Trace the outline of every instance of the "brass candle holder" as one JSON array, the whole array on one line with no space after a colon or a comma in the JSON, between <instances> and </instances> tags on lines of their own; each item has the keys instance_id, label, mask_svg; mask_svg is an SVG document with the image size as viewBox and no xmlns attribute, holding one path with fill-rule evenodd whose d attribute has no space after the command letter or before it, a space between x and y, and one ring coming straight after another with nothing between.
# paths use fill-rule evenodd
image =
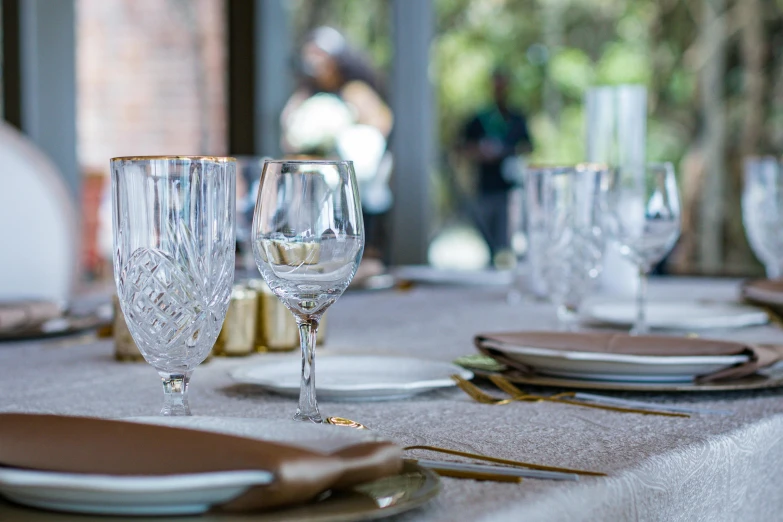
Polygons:
<instances>
[{"instance_id":1,"label":"brass candle holder","mask_svg":"<svg viewBox=\"0 0 783 522\"><path fill-rule=\"evenodd\" d=\"M114 339L114 354L116 360L124 362L135 362L144 361L143 356L139 350L128 329L119 301L118 297L115 293L112 297L113 318L112 331L112 335Z\"/></svg>"},{"instance_id":2,"label":"brass candle holder","mask_svg":"<svg viewBox=\"0 0 783 522\"><path fill-rule=\"evenodd\" d=\"M298 327L293 315L270 289L263 279L253 279L246 282L247 287L256 291L258 304L256 314L255 349L259 352L282 352L293 351L299 347L299 338ZM326 316L324 316L319 326L317 337L317 346L322 346L326 339Z\"/></svg>"},{"instance_id":3,"label":"brass candle holder","mask_svg":"<svg viewBox=\"0 0 783 522\"><path fill-rule=\"evenodd\" d=\"M254 351L256 338L258 297L257 291L242 285L235 285L232 290L229 306L223 326L213 349L213 355L236 356L248 355Z\"/></svg>"}]
</instances>

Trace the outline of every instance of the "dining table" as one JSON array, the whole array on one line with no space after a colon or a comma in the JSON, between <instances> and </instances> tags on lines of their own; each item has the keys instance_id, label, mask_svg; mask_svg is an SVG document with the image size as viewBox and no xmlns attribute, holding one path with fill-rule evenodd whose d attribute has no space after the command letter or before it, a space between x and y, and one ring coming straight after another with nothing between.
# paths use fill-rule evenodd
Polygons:
<instances>
[{"instance_id":1,"label":"dining table","mask_svg":"<svg viewBox=\"0 0 783 522\"><path fill-rule=\"evenodd\" d=\"M606 476L582 476L578 482L526 479L518 484L442 477L442 492L426 505L389 519L393 521L495 521L664 520L783 520L783 500L779 480L783 464L783 388L685 393L604 392L617 397L730 411L729 415L695 414L689 417L666 417L587 408L552 402L515 402L505 405L482 405L454 386L397 401L318 401L323 414L348 418L403 446L428 445L546 465L606 472ZM447 362L476 352L473 342L476 333L556 329L557 321L553 306L528 295L510 305L504 285L415 284L395 289L347 292L329 309L326 342L317 349L316 362L337 354L364 354L413 357ZM0 412L28 412L118 418L156 415L161 403L160 378L149 364L115 361L112 340L88 335L0 344ZM276 395L249 384L236 383L229 373L238 366L263 364L270 355L261 353L245 357L214 357L194 370L190 392L191 409L195 416L289 419L295 408L295 399ZM650 280L649 300L738 302L740 279L692 278L666 276ZM783 343L783 329L772 323L763 326L699 331L699 336L759 343ZM503 393L488 383L479 383L483 390L501 397ZM435 459L432 453L416 449L410 455ZM542 393L555 393L563 389L538 389Z\"/></svg>"}]
</instances>

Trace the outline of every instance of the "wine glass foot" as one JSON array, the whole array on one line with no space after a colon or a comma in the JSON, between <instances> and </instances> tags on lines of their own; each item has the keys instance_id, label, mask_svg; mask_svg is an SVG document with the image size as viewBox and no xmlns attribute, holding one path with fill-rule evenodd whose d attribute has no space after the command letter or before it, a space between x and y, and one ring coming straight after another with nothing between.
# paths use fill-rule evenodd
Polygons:
<instances>
[{"instance_id":1,"label":"wine glass foot","mask_svg":"<svg viewBox=\"0 0 783 522\"><path fill-rule=\"evenodd\" d=\"M322 424L324 422L322 417L318 411L314 413L308 414L303 413L298 409L296 413L293 417L293 420L300 421L309 422L318 424Z\"/></svg>"},{"instance_id":2,"label":"wine glass foot","mask_svg":"<svg viewBox=\"0 0 783 522\"><path fill-rule=\"evenodd\" d=\"M159 415L164 416L192 416L189 405L187 401L184 401L176 404L164 404Z\"/></svg>"},{"instance_id":3,"label":"wine glass foot","mask_svg":"<svg viewBox=\"0 0 783 522\"><path fill-rule=\"evenodd\" d=\"M646 335L650 333L649 328L645 326L646 327L634 327L629 331L629 335L634 336L641 336Z\"/></svg>"}]
</instances>

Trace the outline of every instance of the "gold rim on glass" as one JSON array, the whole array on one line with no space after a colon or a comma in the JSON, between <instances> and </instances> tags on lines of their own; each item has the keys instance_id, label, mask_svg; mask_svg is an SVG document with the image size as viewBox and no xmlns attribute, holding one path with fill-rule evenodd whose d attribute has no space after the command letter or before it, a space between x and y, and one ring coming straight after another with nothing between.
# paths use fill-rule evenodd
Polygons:
<instances>
[{"instance_id":1,"label":"gold rim on glass","mask_svg":"<svg viewBox=\"0 0 783 522\"><path fill-rule=\"evenodd\" d=\"M350 160L305 160L299 159L297 160L293 159L289 160L285 159L277 159L275 160L264 160L263 163L286 164L308 164L331 165L349 164L353 162Z\"/></svg>"},{"instance_id":2,"label":"gold rim on glass","mask_svg":"<svg viewBox=\"0 0 783 522\"><path fill-rule=\"evenodd\" d=\"M568 164L530 164L525 166L526 169L534 171L553 170L566 170L573 169L571 170L585 169L604 170L608 170L609 168L608 164L597 162L578 162L580 163Z\"/></svg>"},{"instance_id":3,"label":"gold rim on glass","mask_svg":"<svg viewBox=\"0 0 783 522\"><path fill-rule=\"evenodd\" d=\"M208 156L198 156L176 155L172 156L161 155L157 156L136 156L114 157L109 161L144 161L167 160L182 160L201 161L224 162L236 162L236 158L232 157Z\"/></svg>"}]
</instances>

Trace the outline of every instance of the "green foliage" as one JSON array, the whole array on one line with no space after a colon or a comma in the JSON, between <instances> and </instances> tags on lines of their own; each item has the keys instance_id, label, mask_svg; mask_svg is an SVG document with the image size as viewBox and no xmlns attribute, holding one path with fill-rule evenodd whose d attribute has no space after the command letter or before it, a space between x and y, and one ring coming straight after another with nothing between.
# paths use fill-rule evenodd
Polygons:
<instances>
[{"instance_id":1,"label":"green foliage","mask_svg":"<svg viewBox=\"0 0 783 522\"><path fill-rule=\"evenodd\" d=\"M491 101L489 74L500 64L512 73L511 102L528 115L535 148L530 160L559 163L585 160L583 94L593 85L642 84L649 90L647 152L650 161L673 161L679 176L698 178L698 172L679 172L686 165L680 162L687 154L693 166L703 164L701 153L704 137L703 97L699 93L699 76L705 62L715 57L704 56L702 12L707 0L433 0L436 11L436 35L431 48L432 74L438 106L438 122L442 151L453 150L469 114ZM393 51L388 0L289 0L301 28L315 20L342 28L355 43L367 50L380 66L388 67ZM720 110L725 110L728 139L726 154L731 186L741 186L741 161L735 161L746 124L748 71L743 43L744 18L740 19L740 0L728 0L722 17L726 23L726 75L721 79L725 93ZM783 144L783 102L779 94L783 85L783 53L779 52L783 27L783 0L763 0L755 5L763 22L764 65L749 74L764 74L763 122L754 150L779 154ZM444 177L453 174L451 166L440 165ZM699 180L687 184L700 195ZM441 204L451 196L438 193ZM732 238L725 239L730 248L737 246ZM737 192L727 186L728 195ZM738 218L727 216L727 223Z\"/></svg>"}]
</instances>

